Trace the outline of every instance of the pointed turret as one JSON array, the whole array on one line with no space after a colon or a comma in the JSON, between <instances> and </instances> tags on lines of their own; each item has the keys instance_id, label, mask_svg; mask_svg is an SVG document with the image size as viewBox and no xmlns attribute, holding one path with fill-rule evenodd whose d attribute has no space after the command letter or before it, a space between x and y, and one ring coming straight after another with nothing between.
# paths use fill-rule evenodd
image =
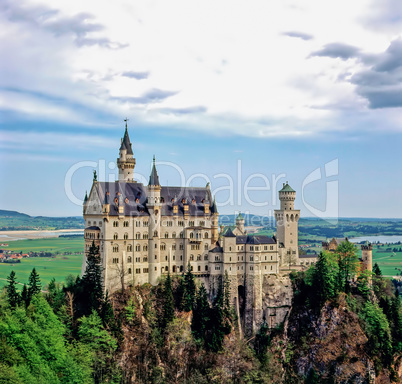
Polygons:
<instances>
[{"instance_id":1,"label":"pointed turret","mask_svg":"<svg viewBox=\"0 0 402 384\"><path fill-rule=\"evenodd\" d=\"M83 203L83 214L85 214L87 204L88 200L88 198L87 191L86 191Z\"/></svg>"},{"instance_id":2,"label":"pointed turret","mask_svg":"<svg viewBox=\"0 0 402 384\"><path fill-rule=\"evenodd\" d=\"M126 120L126 124L124 136L121 143L120 152L121 150L125 150L127 151L126 154L129 155L133 155L132 146L129 136L127 126L127 122Z\"/></svg>"},{"instance_id":3,"label":"pointed turret","mask_svg":"<svg viewBox=\"0 0 402 384\"><path fill-rule=\"evenodd\" d=\"M153 164L151 172L149 179L149 186L160 186L159 179L156 168L155 161L155 156L153 156Z\"/></svg>"},{"instance_id":4,"label":"pointed turret","mask_svg":"<svg viewBox=\"0 0 402 384\"><path fill-rule=\"evenodd\" d=\"M117 159L117 163L119 170L119 181L133 182L134 181L133 177L133 173L135 166L136 161L133 157L132 145L129 136L127 126L127 119L123 120L126 122L125 131L124 135L121 141L121 145L119 151L119 158Z\"/></svg>"},{"instance_id":5,"label":"pointed turret","mask_svg":"<svg viewBox=\"0 0 402 384\"><path fill-rule=\"evenodd\" d=\"M214 195L213 203L211 209L211 213L213 214L218 213L216 202L215 197Z\"/></svg>"}]
</instances>

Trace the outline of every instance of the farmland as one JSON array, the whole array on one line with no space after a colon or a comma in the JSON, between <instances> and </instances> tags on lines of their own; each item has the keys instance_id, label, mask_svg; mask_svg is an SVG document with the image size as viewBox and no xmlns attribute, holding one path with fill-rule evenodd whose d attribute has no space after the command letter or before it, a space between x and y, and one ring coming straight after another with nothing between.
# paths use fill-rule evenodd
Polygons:
<instances>
[{"instance_id":1,"label":"farmland","mask_svg":"<svg viewBox=\"0 0 402 384\"><path fill-rule=\"evenodd\" d=\"M0 263L0 287L5 286L7 277L13 269L16 273L17 279L20 283L27 283L30 272L35 267L40 276L43 287L49 283L53 277L59 282L64 282L66 277L70 274L75 276L80 274L83 256L84 243L84 239L80 237L57 237L59 238L18 240L10 242L8 247L4 249L20 253L37 252L48 252L52 253L53 257L32 257L22 259L20 263Z\"/></svg>"}]
</instances>

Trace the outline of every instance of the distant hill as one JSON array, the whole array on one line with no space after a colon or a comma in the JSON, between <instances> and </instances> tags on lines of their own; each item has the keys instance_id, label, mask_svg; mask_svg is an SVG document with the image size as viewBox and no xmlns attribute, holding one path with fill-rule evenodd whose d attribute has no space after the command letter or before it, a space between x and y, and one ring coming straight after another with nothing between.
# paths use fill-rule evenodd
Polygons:
<instances>
[{"instance_id":1,"label":"distant hill","mask_svg":"<svg viewBox=\"0 0 402 384\"><path fill-rule=\"evenodd\" d=\"M16 211L2 210L0 210L0 217L24 217L29 218L30 216L26 214L21 213Z\"/></svg>"},{"instance_id":2,"label":"distant hill","mask_svg":"<svg viewBox=\"0 0 402 384\"><path fill-rule=\"evenodd\" d=\"M71 217L49 217L39 216L35 217L15 211L5 210L0 210L0 231L13 230L48 230L71 229L77 229L84 228L84 222L83 218L79 216Z\"/></svg>"}]
</instances>

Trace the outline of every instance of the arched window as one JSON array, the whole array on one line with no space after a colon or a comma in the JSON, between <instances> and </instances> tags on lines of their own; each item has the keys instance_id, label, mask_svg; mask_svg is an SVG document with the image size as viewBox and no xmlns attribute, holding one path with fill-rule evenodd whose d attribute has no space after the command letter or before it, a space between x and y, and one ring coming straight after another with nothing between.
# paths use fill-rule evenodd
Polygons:
<instances>
[{"instance_id":1,"label":"arched window","mask_svg":"<svg viewBox=\"0 0 402 384\"><path fill-rule=\"evenodd\" d=\"M208 271L208 265L205 266L205 271Z\"/></svg>"},{"instance_id":2,"label":"arched window","mask_svg":"<svg viewBox=\"0 0 402 384\"><path fill-rule=\"evenodd\" d=\"M119 226L117 221L114 221L113 223L113 227L118 227Z\"/></svg>"},{"instance_id":3,"label":"arched window","mask_svg":"<svg viewBox=\"0 0 402 384\"><path fill-rule=\"evenodd\" d=\"M118 239L118 235L116 232L113 236L113 239L116 240Z\"/></svg>"},{"instance_id":4,"label":"arched window","mask_svg":"<svg viewBox=\"0 0 402 384\"><path fill-rule=\"evenodd\" d=\"M180 232L180 233L179 237L182 238L183 238L183 232Z\"/></svg>"},{"instance_id":5,"label":"arched window","mask_svg":"<svg viewBox=\"0 0 402 384\"><path fill-rule=\"evenodd\" d=\"M199 253L197 256L197 261L201 261L201 256Z\"/></svg>"},{"instance_id":6,"label":"arched window","mask_svg":"<svg viewBox=\"0 0 402 384\"><path fill-rule=\"evenodd\" d=\"M143 235L143 239L148 239L148 233L144 233Z\"/></svg>"},{"instance_id":7,"label":"arched window","mask_svg":"<svg viewBox=\"0 0 402 384\"><path fill-rule=\"evenodd\" d=\"M148 246L146 245L143 246L143 251L147 251L148 250Z\"/></svg>"},{"instance_id":8,"label":"arched window","mask_svg":"<svg viewBox=\"0 0 402 384\"><path fill-rule=\"evenodd\" d=\"M192 231L190 234L190 239L193 239L194 238L194 234Z\"/></svg>"},{"instance_id":9,"label":"arched window","mask_svg":"<svg viewBox=\"0 0 402 384\"><path fill-rule=\"evenodd\" d=\"M205 231L204 238L207 239L208 239L209 236L207 231L206 233Z\"/></svg>"},{"instance_id":10,"label":"arched window","mask_svg":"<svg viewBox=\"0 0 402 384\"><path fill-rule=\"evenodd\" d=\"M129 274L133 273L131 272L131 268L128 268L128 274Z\"/></svg>"},{"instance_id":11,"label":"arched window","mask_svg":"<svg viewBox=\"0 0 402 384\"><path fill-rule=\"evenodd\" d=\"M201 266L198 266L198 270L200 273L201 269Z\"/></svg>"},{"instance_id":12,"label":"arched window","mask_svg":"<svg viewBox=\"0 0 402 384\"><path fill-rule=\"evenodd\" d=\"M169 236L168 232L166 232L164 236L166 238L170 237Z\"/></svg>"},{"instance_id":13,"label":"arched window","mask_svg":"<svg viewBox=\"0 0 402 384\"><path fill-rule=\"evenodd\" d=\"M176 266L173 266L172 270L174 274L176 271Z\"/></svg>"},{"instance_id":14,"label":"arched window","mask_svg":"<svg viewBox=\"0 0 402 384\"><path fill-rule=\"evenodd\" d=\"M194 261L194 256L192 253L190 256L190 260L193 261Z\"/></svg>"},{"instance_id":15,"label":"arched window","mask_svg":"<svg viewBox=\"0 0 402 384\"><path fill-rule=\"evenodd\" d=\"M135 249L137 252L141 250L141 248L139 244L137 244L135 248Z\"/></svg>"},{"instance_id":16,"label":"arched window","mask_svg":"<svg viewBox=\"0 0 402 384\"><path fill-rule=\"evenodd\" d=\"M208 260L208 256L206 253L204 256L204 260L207 261Z\"/></svg>"},{"instance_id":17,"label":"arched window","mask_svg":"<svg viewBox=\"0 0 402 384\"><path fill-rule=\"evenodd\" d=\"M141 236L139 232L137 232L136 235L135 234L137 240L141 238Z\"/></svg>"},{"instance_id":18,"label":"arched window","mask_svg":"<svg viewBox=\"0 0 402 384\"><path fill-rule=\"evenodd\" d=\"M128 233L124 233L124 240L127 240L128 238Z\"/></svg>"},{"instance_id":19,"label":"arched window","mask_svg":"<svg viewBox=\"0 0 402 384\"><path fill-rule=\"evenodd\" d=\"M130 252L132 252L132 246L130 243L127 247L127 251Z\"/></svg>"},{"instance_id":20,"label":"arched window","mask_svg":"<svg viewBox=\"0 0 402 384\"><path fill-rule=\"evenodd\" d=\"M180 272L183 272L183 266L180 266Z\"/></svg>"},{"instance_id":21,"label":"arched window","mask_svg":"<svg viewBox=\"0 0 402 384\"><path fill-rule=\"evenodd\" d=\"M205 244L204 247L205 250L208 250L208 244Z\"/></svg>"},{"instance_id":22,"label":"arched window","mask_svg":"<svg viewBox=\"0 0 402 384\"><path fill-rule=\"evenodd\" d=\"M129 255L127 260L129 264L130 262L131 264L132 260L131 255L130 257Z\"/></svg>"},{"instance_id":23,"label":"arched window","mask_svg":"<svg viewBox=\"0 0 402 384\"><path fill-rule=\"evenodd\" d=\"M113 248L113 252L115 252L115 253L119 251L119 247L116 245L114 245Z\"/></svg>"},{"instance_id":24,"label":"arched window","mask_svg":"<svg viewBox=\"0 0 402 384\"><path fill-rule=\"evenodd\" d=\"M172 238L176 238L176 232L173 232L172 234Z\"/></svg>"},{"instance_id":25,"label":"arched window","mask_svg":"<svg viewBox=\"0 0 402 384\"><path fill-rule=\"evenodd\" d=\"M158 231L154 231L154 237L158 237Z\"/></svg>"}]
</instances>

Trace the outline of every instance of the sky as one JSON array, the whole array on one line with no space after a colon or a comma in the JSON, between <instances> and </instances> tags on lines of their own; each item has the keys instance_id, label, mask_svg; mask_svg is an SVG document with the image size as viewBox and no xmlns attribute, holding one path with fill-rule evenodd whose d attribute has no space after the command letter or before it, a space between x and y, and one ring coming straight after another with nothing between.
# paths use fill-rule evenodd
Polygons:
<instances>
[{"instance_id":1,"label":"sky","mask_svg":"<svg viewBox=\"0 0 402 384\"><path fill-rule=\"evenodd\" d=\"M117 173L115 164L126 119L136 161L135 179L147 184L154 154L161 183L165 185L205 186L208 181L222 215L241 212L270 215L279 207L278 191L287 180L297 194L295 206L306 217L369 217L402 218L402 150L402 3L398 0L262 0L245 1L139 0L22 1L2 0L0 4L0 192L0 209L14 210L36 216L77 216L82 214L82 199L92 186L93 170L98 171L98 180L114 180Z\"/></svg>"}]
</instances>

